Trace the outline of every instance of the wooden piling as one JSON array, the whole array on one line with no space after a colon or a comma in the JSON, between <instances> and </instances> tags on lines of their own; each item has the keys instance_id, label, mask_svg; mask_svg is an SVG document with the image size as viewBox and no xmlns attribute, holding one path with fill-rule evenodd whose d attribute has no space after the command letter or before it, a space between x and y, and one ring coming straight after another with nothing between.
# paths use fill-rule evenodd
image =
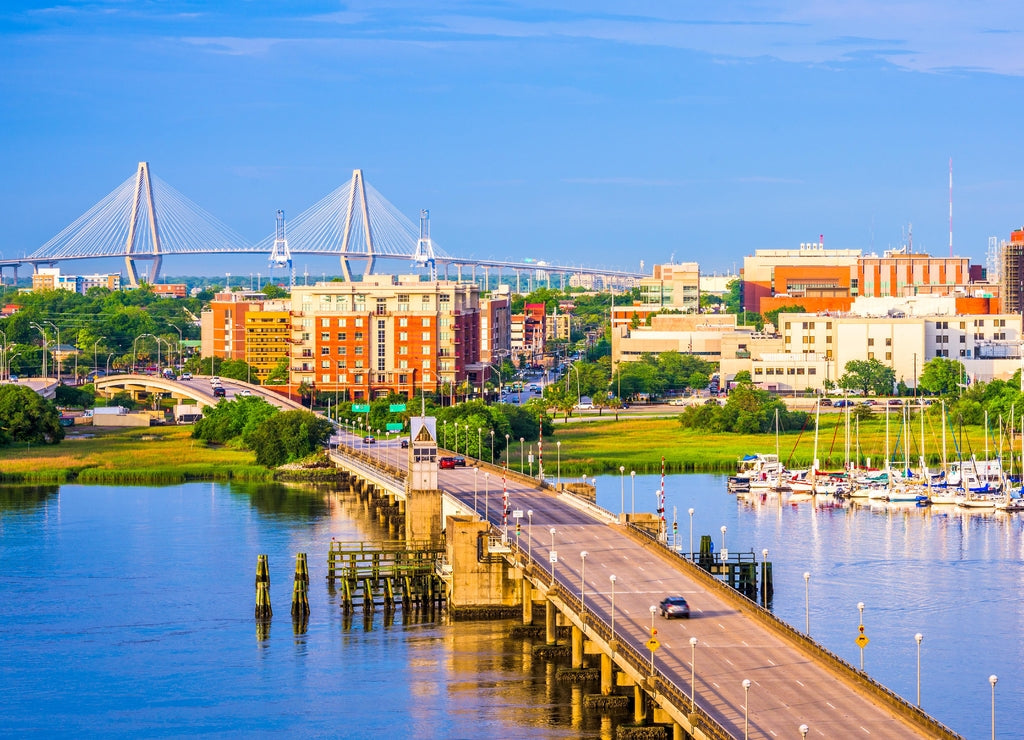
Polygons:
<instances>
[{"instance_id":1,"label":"wooden piling","mask_svg":"<svg viewBox=\"0 0 1024 740\"><path fill-rule=\"evenodd\" d=\"M272 609L270 599L270 582L268 561L266 553L258 555L256 578L255 584L256 590L255 618L259 620L269 620L272 616Z\"/></svg>"},{"instance_id":2,"label":"wooden piling","mask_svg":"<svg viewBox=\"0 0 1024 740\"><path fill-rule=\"evenodd\" d=\"M296 558L291 613L294 618L304 619L309 617L310 611L308 596L309 573L306 553L297 553Z\"/></svg>"}]
</instances>

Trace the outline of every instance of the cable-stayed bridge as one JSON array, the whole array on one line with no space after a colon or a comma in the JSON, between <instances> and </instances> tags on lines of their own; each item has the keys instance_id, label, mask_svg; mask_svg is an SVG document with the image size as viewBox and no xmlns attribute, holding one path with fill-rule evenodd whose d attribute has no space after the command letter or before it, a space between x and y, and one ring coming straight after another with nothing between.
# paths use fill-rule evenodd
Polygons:
<instances>
[{"instance_id":1,"label":"cable-stayed bridge","mask_svg":"<svg viewBox=\"0 0 1024 740\"><path fill-rule=\"evenodd\" d=\"M542 270L550 284L551 276L585 275L620 281L641 277L641 273L588 266L562 265L550 262L514 261L458 257L443 250L430 237L428 212L422 210L418 226L364 180L362 170L354 170L351 179L296 217L286 222L279 211L276 232L253 244L164 181L151 174L148 162L140 162L135 173L42 246L20 259L0 260L0 278L5 268L13 268L15 276L20 265L52 265L64 261L107 258L124 258L129 284L139 285L139 263L149 263L145 279L152 284L158 282L164 256L203 255L266 254L272 266L291 267L292 255L338 256L344 278L352 280L352 263L362 263L364 274L373 274L378 260L402 260L429 271L431 278L454 267L460 280L463 267L471 269L474 280L480 267L489 281L489 270L497 269L499 283L505 270L515 274L517 291L521 272L531 276Z\"/></svg>"}]
</instances>

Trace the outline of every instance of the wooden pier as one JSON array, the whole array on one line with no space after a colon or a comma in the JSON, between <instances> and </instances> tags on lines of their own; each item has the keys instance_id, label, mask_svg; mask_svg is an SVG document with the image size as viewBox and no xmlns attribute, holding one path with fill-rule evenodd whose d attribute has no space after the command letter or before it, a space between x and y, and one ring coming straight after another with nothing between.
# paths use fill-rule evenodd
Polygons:
<instances>
[{"instance_id":1,"label":"wooden pier","mask_svg":"<svg viewBox=\"0 0 1024 740\"><path fill-rule=\"evenodd\" d=\"M445 590L438 570L446 549L441 545L401 541L361 542L347 542L332 540L328 553L328 583L330 588L338 588L341 594L343 610L350 611L358 604L371 611L376 604L382 604L387 611L400 602L404 608L434 608L445 602Z\"/></svg>"}]
</instances>

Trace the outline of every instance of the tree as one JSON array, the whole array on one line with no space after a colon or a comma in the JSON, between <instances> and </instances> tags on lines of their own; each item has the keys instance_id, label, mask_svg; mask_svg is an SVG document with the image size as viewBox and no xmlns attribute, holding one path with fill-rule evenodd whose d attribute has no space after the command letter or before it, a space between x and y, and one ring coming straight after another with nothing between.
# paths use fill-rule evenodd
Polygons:
<instances>
[{"instance_id":1,"label":"tree","mask_svg":"<svg viewBox=\"0 0 1024 740\"><path fill-rule=\"evenodd\" d=\"M15 384L0 385L0 445L22 442L40 444L56 444L64 438L64 431L60 424L60 413L54 404L27 387Z\"/></svg>"},{"instance_id":2,"label":"tree","mask_svg":"<svg viewBox=\"0 0 1024 740\"><path fill-rule=\"evenodd\" d=\"M782 306L777 309L763 312L764 321L771 323L778 331L779 327L779 313L803 313L807 310L801 305L796 305L792 306Z\"/></svg>"},{"instance_id":3,"label":"tree","mask_svg":"<svg viewBox=\"0 0 1024 740\"><path fill-rule=\"evenodd\" d=\"M919 384L922 389L932 394L946 395L958 392L961 381L964 376L964 365L958 361L941 357L937 357L930 360L923 366Z\"/></svg>"},{"instance_id":4,"label":"tree","mask_svg":"<svg viewBox=\"0 0 1024 740\"><path fill-rule=\"evenodd\" d=\"M737 279L728 283L726 287L727 291L723 297L726 309L729 313L738 314L740 313L743 300L743 281Z\"/></svg>"},{"instance_id":5,"label":"tree","mask_svg":"<svg viewBox=\"0 0 1024 740\"><path fill-rule=\"evenodd\" d=\"M59 406L84 408L93 406L95 399L94 387L91 385L78 387L61 384L57 386L55 393L55 401Z\"/></svg>"},{"instance_id":6,"label":"tree","mask_svg":"<svg viewBox=\"0 0 1024 740\"><path fill-rule=\"evenodd\" d=\"M267 467L274 467L306 457L326 444L333 430L332 423L307 411L295 410L278 413L268 418L245 437L245 443L256 455L256 462Z\"/></svg>"},{"instance_id":7,"label":"tree","mask_svg":"<svg viewBox=\"0 0 1024 740\"><path fill-rule=\"evenodd\" d=\"M265 381L267 385L284 385L288 383L289 379L288 358L283 356L269 373Z\"/></svg>"},{"instance_id":8,"label":"tree","mask_svg":"<svg viewBox=\"0 0 1024 740\"><path fill-rule=\"evenodd\" d=\"M888 395L892 393L895 383L895 374L893 370L876 359L868 360L852 360L846 363L844 375L839 378L839 386L848 390L861 390L866 396L872 392L877 395Z\"/></svg>"},{"instance_id":9,"label":"tree","mask_svg":"<svg viewBox=\"0 0 1024 740\"><path fill-rule=\"evenodd\" d=\"M278 413L278 409L261 398L252 397L239 397L231 401L222 400L214 407L204 407L204 417L193 426L191 436L196 439L223 444L238 438L244 439L266 420Z\"/></svg>"},{"instance_id":10,"label":"tree","mask_svg":"<svg viewBox=\"0 0 1024 740\"><path fill-rule=\"evenodd\" d=\"M752 377L750 371L746 370L741 371L737 372L733 379L733 383L737 385L744 383L752 383Z\"/></svg>"}]
</instances>

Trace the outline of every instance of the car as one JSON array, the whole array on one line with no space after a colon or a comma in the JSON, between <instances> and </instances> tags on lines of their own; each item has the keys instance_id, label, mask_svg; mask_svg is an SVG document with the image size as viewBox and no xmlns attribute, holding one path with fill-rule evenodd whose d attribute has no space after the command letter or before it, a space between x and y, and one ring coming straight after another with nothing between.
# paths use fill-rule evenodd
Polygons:
<instances>
[{"instance_id":1,"label":"car","mask_svg":"<svg viewBox=\"0 0 1024 740\"><path fill-rule=\"evenodd\" d=\"M248 389L243 389L238 391L235 395L240 396L253 396L252 392Z\"/></svg>"},{"instance_id":2,"label":"car","mask_svg":"<svg viewBox=\"0 0 1024 740\"><path fill-rule=\"evenodd\" d=\"M402 439L400 442L400 447L403 449L409 448L411 442L407 439Z\"/></svg>"},{"instance_id":3,"label":"car","mask_svg":"<svg viewBox=\"0 0 1024 740\"><path fill-rule=\"evenodd\" d=\"M215 386L221 384L221 380L219 376L212 376L210 379L210 383Z\"/></svg>"},{"instance_id":4,"label":"car","mask_svg":"<svg viewBox=\"0 0 1024 740\"><path fill-rule=\"evenodd\" d=\"M876 401L872 399L864 399L866 400L862 401L861 405L866 406L872 406L876 405Z\"/></svg>"},{"instance_id":5,"label":"car","mask_svg":"<svg viewBox=\"0 0 1024 740\"><path fill-rule=\"evenodd\" d=\"M690 619L690 608L684 597L680 596L667 596L659 604L659 609L662 617L669 619L680 617Z\"/></svg>"},{"instance_id":6,"label":"car","mask_svg":"<svg viewBox=\"0 0 1024 740\"><path fill-rule=\"evenodd\" d=\"M223 386L218 385L213 388L213 395L215 398L220 397L226 397L226 392Z\"/></svg>"},{"instance_id":7,"label":"car","mask_svg":"<svg viewBox=\"0 0 1024 740\"><path fill-rule=\"evenodd\" d=\"M593 410L595 407L592 402L582 402L575 405L573 409L580 410Z\"/></svg>"},{"instance_id":8,"label":"car","mask_svg":"<svg viewBox=\"0 0 1024 740\"><path fill-rule=\"evenodd\" d=\"M901 399L897 399L893 398L895 399L891 399L887 402L888 406L894 406L898 407L903 405L903 403Z\"/></svg>"},{"instance_id":9,"label":"car","mask_svg":"<svg viewBox=\"0 0 1024 740\"><path fill-rule=\"evenodd\" d=\"M829 407L833 406L833 403L831 399L827 398L823 398L819 400L822 407Z\"/></svg>"},{"instance_id":10,"label":"car","mask_svg":"<svg viewBox=\"0 0 1024 740\"><path fill-rule=\"evenodd\" d=\"M375 437L371 435L366 435L368 436L364 436L363 440L362 440L364 444L373 444L377 443Z\"/></svg>"},{"instance_id":11,"label":"car","mask_svg":"<svg viewBox=\"0 0 1024 740\"><path fill-rule=\"evenodd\" d=\"M453 458L457 467L466 467L466 457L459 455Z\"/></svg>"},{"instance_id":12,"label":"car","mask_svg":"<svg viewBox=\"0 0 1024 740\"><path fill-rule=\"evenodd\" d=\"M439 468L444 469L454 469L456 466L456 459L453 457L441 457L438 462Z\"/></svg>"},{"instance_id":13,"label":"car","mask_svg":"<svg viewBox=\"0 0 1024 740\"><path fill-rule=\"evenodd\" d=\"M183 372L180 376L180 380L191 380L194 378L193 377L192 373L188 372Z\"/></svg>"},{"instance_id":14,"label":"car","mask_svg":"<svg viewBox=\"0 0 1024 740\"><path fill-rule=\"evenodd\" d=\"M668 405L673 406L687 406L687 401L683 398L673 398L668 401Z\"/></svg>"},{"instance_id":15,"label":"car","mask_svg":"<svg viewBox=\"0 0 1024 740\"><path fill-rule=\"evenodd\" d=\"M19 382L19 376L14 374L10 374L9 377L9 381L13 383L15 383Z\"/></svg>"}]
</instances>

